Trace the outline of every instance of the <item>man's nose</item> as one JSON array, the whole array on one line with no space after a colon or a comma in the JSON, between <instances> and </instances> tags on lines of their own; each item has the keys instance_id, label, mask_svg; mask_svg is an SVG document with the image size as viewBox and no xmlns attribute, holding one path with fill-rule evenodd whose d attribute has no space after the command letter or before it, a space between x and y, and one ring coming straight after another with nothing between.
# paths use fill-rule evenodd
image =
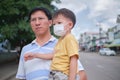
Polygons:
<instances>
[{"instance_id":1,"label":"man's nose","mask_svg":"<svg viewBox=\"0 0 120 80\"><path fill-rule=\"evenodd\" d=\"M35 21L36 24L40 24L40 20L36 19L36 23Z\"/></svg>"}]
</instances>

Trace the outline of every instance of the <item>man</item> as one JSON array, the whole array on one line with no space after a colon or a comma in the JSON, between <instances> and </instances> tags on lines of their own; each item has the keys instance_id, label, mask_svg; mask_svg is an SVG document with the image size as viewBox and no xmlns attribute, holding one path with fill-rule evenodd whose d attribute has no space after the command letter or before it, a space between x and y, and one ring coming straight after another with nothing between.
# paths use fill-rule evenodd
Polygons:
<instances>
[{"instance_id":1,"label":"man","mask_svg":"<svg viewBox=\"0 0 120 80\"><path fill-rule=\"evenodd\" d=\"M33 59L25 62L24 57L25 54L29 52L34 52L49 53L53 52L53 49L56 44L57 40L57 39L53 37L50 33L50 27L52 24L52 19L51 14L46 8L42 8L42 7L40 8L35 8L30 12L29 17L30 24L33 31L35 35L36 39L34 40L29 44L23 47L21 54L20 60L18 68L18 72L17 73L16 78L30 80L48 80L48 77L50 69L50 60L37 59Z\"/></svg>"}]
</instances>

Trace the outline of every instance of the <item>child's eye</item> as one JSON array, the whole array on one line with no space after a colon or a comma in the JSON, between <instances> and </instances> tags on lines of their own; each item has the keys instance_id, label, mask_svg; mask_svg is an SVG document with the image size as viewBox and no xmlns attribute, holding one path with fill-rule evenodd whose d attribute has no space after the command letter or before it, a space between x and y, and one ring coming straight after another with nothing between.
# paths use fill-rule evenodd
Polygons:
<instances>
[{"instance_id":1,"label":"child's eye","mask_svg":"<svg viewBox=\"0 0 120 80\"><path fill-rule=\"evenodd\" d=\"M58 22L58 24L62 24L62 22Z\"/></svg>"}]
</instances>

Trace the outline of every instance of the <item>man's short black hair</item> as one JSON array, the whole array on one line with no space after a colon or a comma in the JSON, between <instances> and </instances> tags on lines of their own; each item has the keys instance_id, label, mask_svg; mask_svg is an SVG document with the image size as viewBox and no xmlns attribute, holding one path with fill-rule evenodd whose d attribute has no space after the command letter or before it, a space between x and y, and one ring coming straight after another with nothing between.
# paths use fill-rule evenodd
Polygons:
<instances>
[{"instance_id":1,"label":"man's short black hair","mask_svg":"<svg viewBox=\"0 0 120 80\"><path fill-rule=\"evenodd\" d=\"M52 18L51 12L46 8L42 7L37 7L33 8L30 12L28 16L28 20L32 19L31 18L31 15L35 12L40 11L44 12L48 19L49 20L53 19Z\"/></svg>"}]
</instances>

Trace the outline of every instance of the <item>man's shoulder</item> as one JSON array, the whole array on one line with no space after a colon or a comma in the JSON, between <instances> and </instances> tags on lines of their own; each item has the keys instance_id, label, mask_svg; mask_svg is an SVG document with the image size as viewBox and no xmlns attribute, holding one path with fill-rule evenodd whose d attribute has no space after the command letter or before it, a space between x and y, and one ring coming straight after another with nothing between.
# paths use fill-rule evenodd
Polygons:
<instances>
[{"instance_id":1,"label":"man's shoulder","mask_svg":"<svg viewBox=\"0 0 120 80\"><path fill-rule=\"evenodd\" d=\"M55 43L59 40L57 38L52 35L51 40L51 41Z\"/></svg>"},{"instance_id":2,"label":"man's shoulder","mask_svg":"<svg viewBox=\"0 0 120 80\"><path fill-rule=\"evenodd\" d=\"M27 48L31 46L31 43L29 43L24 46L23 47L23 48Z\"/></svg>"},{"instance_id":3,"label":"man's shoulder","mask_svg":"<svg viewBox=\"0 0 120 80\"><path fill-rule=\"evenodd\" d=\"M23 46L22 50L30 49L32 46L31 47L32 43L30 43L26 44L25 46Z\"/></svg>"}]
</instances>

